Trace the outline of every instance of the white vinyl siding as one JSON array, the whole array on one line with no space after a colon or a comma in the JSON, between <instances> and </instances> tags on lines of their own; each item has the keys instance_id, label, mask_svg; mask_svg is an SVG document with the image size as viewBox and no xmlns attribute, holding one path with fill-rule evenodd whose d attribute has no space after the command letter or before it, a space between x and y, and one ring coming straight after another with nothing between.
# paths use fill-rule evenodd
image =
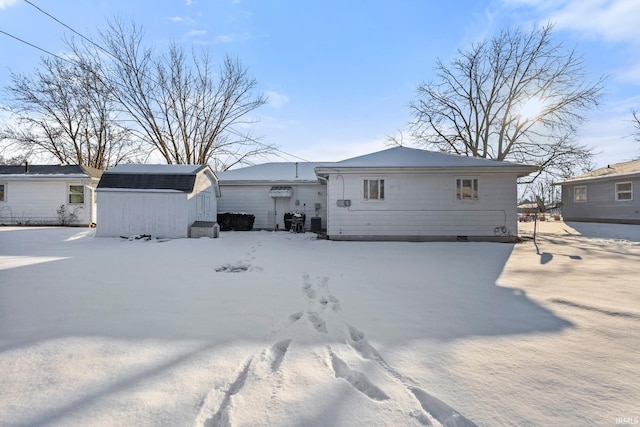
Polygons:
<instances>
[{"instance_id":1,"label":"white vinyl siding","mask_svg":"<svg viewBox=\"0 0 640 427\"><path fill-rule=\"evenodd\" d=\"M277 186L286 186L292 188L292 197L270 197L270 191L274 184L270 182L262 184L225 184L223 180L220 185L221 189L221 197L218 201L218 212L240 212L249 213L255 215L254 229L274 229L277 224L278 229L285 229L284 213L294 211L303 212L306 216L305 227L309 230L311 223L310 218L316 216L321 218L321 226L326 227L327 210L326 185L311 183L305 184L277 183ZM316 203L320 209L316 210Z\"/></svg>"},{"instance_id":2,"label":"white vinyl siding","mask_svg":"<svg viewBox=\"0 0 640 427\"><path fill-rule=\"evenodd\" d=\"M578 186L574 187L574 202L587 202L587 187L585 186Z\"/></svg>"},{"instance_id":3,"label":"white vinyl siding","mask_svg":"<svg viewBox=\"0 0 640 427\"><path fill-rule=\"evenodd\" d=\"M616 201L633 201L633 187L632 182L619 182L615 184L615 197Z\"/></svg>"},{"instance_id":4,"label":"white vinyl siding","mask_svg":"<svg viewBox=\"0 0 640 427\"><path fill-rule=\"evenodd\" d=\"M456 177L450 174L434 173L395 173L392 177L379 177L385 180L385 203L373 203L361 199L364 177L351 173L330 174L328 188L328 224L327 233L331 239L356 238L396 237L410 239L427 239L431 236L494 236L508 232L515 236L517 232L517 197L516 174L478 174L477 179L482 183L478 187L478 200L473 203L462 203L455 200ZM350 199L352 203L347 207L338 207L337 201L341 199Z\"/></svg>"},{"instance_id":5,"label":"white vinyl siding","mask_svg":"<svg viewBox=\"0 0 640 427\"><path fill-rule=\"evenodd\" d=\"M66 206L67 211L76 213L78 221L72 225L85 225L93 222L92 215L95 210L95 204L91 203L79 204L69 204L69 181L49 179L32 179L26 178L22 180L13 180L0 185L4 185L5 195L5 201L0 203L0 223L11 224L36 225L54 225L60 223L57 211L62 205ZM87 179L74 184L82 188L89 188L96 184Z\"/></svg>"},{"instance_id":6,"label":"white vinyl siding","mask_svg":"<svg viewBox=\"0 0 640 427\"><path fill-rule=\"evenodd\" d=\"M189 208L186 194L181 192L154 193L140 192L113 192L98 190L97 235L111 237L123 236L127 237L142 234L148 234L154 237L180 238L188 236Z\"/></svg>"},{"instance_id":7,"label":"white vinyl siding","mask_svg":"<svg viewBox=\"0 0 640 427\"><path fill-rule=\"evenodd\" d=\"M97 222L96 236L106 237L129 236L144 234L148 234L154 237L179 238L185 238L189 236L189 229L196 220L216 221L217 201L215 190L215 178L204 172L197 174L193 192L187 193L175 190L154 190L134 189L126 190L102 188L96 191L98 200L97 207Z\"/></svg>"}]
</instances>

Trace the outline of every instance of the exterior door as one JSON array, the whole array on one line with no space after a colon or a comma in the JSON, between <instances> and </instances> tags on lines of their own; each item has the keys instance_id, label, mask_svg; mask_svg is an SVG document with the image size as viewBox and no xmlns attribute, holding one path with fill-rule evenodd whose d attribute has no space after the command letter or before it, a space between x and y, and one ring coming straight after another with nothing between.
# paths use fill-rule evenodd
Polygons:
<instances>
[{"instance_id":1,"label":"exterior door","mask_svg":"<svg viewBox=\"0 0 640 427\"><path fill-rule=\"evenodd\" d=\"M285 230L284 219L284 214L290 210L290 198L280 197L275 199L275 218L277 227L281 230Z\"/></svg>"},{"instance_id":2,"label":"exterior door","mask_svg":"<svg viewBox=\"0 0 640 427\"><path fill-rule=\"evenodd\" d=\"M211 221L211 198L210 194L206 192L203 192L197 195L197 220L202 221Z\"/></svg>"}]
</instances>

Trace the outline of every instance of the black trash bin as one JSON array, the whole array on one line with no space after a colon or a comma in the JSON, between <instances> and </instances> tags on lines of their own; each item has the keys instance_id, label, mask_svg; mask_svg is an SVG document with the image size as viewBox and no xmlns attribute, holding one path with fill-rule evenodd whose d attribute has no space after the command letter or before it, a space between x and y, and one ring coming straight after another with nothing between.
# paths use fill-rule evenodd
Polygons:
<instances>
[{"instance_id":1,"label":"black trash bin","mask_svg":"<svg viewBox=\"0 0 640 427\"><path fill-rule=\"evenodd\" d=\"M312 217L310 220L310 231L312 232L316 232L316 233L321 231L321 217Z\"/></svg>"}]
</instances>

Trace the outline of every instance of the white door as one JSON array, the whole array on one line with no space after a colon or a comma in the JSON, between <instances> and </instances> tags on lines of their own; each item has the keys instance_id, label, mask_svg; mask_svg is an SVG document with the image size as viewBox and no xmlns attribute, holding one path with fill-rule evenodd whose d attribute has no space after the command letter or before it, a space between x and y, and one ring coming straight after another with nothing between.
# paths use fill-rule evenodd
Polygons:
<instances>
[{"instance_id":1,"label":"white door","mask_svg":"<svg viewBox=\"0 0 640 427\"><path fill-rule=\"evenodd\" d=\"M285 213L289 212L290 208L290 199L288 198L280 197L275 199L276 203L275 204L275 213L276 225L279 229L283 230L285 229L284 218Z\"/></svg>"},{"instance_id":2,"label":"white door","mask_svg":"<svg viewBox=\"0 0 640 427\"><path fill-rule=\"evenodd\" d=\"M204 192L197 195L197 220L202 221L211 221L211 198L209 193Z\"/></svg>"}]
</instances>

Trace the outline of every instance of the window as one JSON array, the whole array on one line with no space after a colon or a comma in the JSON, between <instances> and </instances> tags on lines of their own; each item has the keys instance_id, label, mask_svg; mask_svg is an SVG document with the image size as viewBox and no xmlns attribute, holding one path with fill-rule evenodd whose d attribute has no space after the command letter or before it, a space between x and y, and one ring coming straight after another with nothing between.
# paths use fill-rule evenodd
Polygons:
<instances>
[{"instance_id":1,"label":"window","mask_svg":"<svg viewBox=\"0 0 640 427\"><path fill-rule=\"evenodd\" d=\"M6 184L0 184L0 202L5 202L6 200Z\"/></svg>"},{"instance_id":2,"label":"window","mask_svg":"<svg viewBox=\"0 0 640 427\"><path fill-rule=\"evenodd\" d=\"M364 200L384 200L384 179L364 179L363 190L363 196Z\"/></svg>"},{"instance_id":3,"label":"window","mask_svg":"<svg viewBox=\"0 0 640 427\"><path fill-rule=\"evenodd\" d=\"M621 182L615 184L616 201L629 201L633 200L633 191L632 182Z\"/></svg>"},{"instance_id":4,"label":"window","mask_svg":"<svg viewBox=\"0 0 640 427\"><path fill-rule=\"evenodd\" d=\"M587 200L587 187L585 186L577 186L575 187L574 188L574 202L586 202Z\"/></svg>"},{"instance_id":5,"label":"window","mask_svg":"<svg viewBox=\"0 0 640 427\"><path fill-rule=\"evenodd\" d=\"M478 178L457 178L456 181L456 200L478 200Z\"/></svg>"},{"instance_id":6,"label":"window","mask_svg":"<svg viewBox=\"0 0 640 427\"><path fill-rule=\"evenodd\" d=\"M84 204L84 185L69 185L68 202L70 204Z\"/></svg>"}]
</instances>

